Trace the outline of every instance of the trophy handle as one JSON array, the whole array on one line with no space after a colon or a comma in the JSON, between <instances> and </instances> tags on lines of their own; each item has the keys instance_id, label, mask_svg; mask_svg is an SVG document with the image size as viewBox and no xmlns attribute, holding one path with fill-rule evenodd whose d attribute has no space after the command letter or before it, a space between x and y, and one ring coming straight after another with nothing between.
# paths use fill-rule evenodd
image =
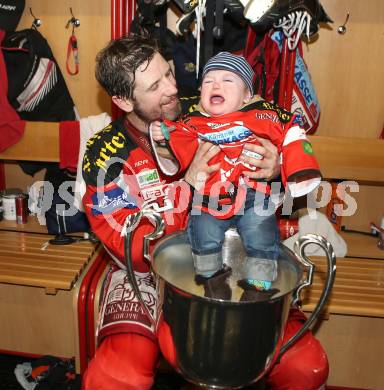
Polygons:
<instances>
[{"instance_id":1,"label":"trophy handle","mask_svg":"<svg viewBox=\"0 0 384 390\"><path fill-rule=\"evenodd\" d=\"M151 261L149 250L150 241L159 238L164 232L165 225L160 213L148 208L142 208L139 213L132 214L127 218L125 226L125 234L124 248L126 267L126 272L135 294L144 312L154 327L156 323L156 319L151 314L145 303L138 286L133 267L131 255L132 243L132 236L133 232L143 217L146 217L154 226L154 231L144 237L144 257L149 261Z\"/></svg>"},{"instance_id":2,"label":"trophy handle","mask_svg":"<svg viewBox=\"0 0 384 390\"><path fill-rule=\"evenodd\" d=\"M336 273L336 257L332 246L323 236L312 234L308 234L301 237L295 242L294 249L297 259L308 269L307 278L306 280L299 284L294 293L294 297L293 304L296 304L299 300L300 293L303 288L312 284L314 270L315 266L306 256L304 252L305 247L310 244L317 244L325 251L327 259L327 278L323 290L316 307L301 329L282 346L279 353L278 359L280 359L284 352L294 344L308 329L312 324L326 303L333 285Z\"/></svg>"}]
</instances>

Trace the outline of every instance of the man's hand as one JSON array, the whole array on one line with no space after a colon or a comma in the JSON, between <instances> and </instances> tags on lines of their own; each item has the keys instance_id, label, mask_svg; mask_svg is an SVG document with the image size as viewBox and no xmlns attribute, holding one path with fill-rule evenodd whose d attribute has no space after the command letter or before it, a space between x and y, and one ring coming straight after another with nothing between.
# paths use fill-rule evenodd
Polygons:
<instances>
[{"instance_id":1,"label":"man's hand","mask_svg":"<svg viewBox=\"0 0 384 390\"><path fill-rule=\"evenodd\" d=\"M248 156L243 155L239 158L244 162L255 167L260 168L256 171L244 171L243 174L248 177L252 179L262 179L271 180L275 178L280 174L280 170L279 155L276 146L270 141L266 139L255 136L255 138L259 141L261 145L249 144L244 144L244 149L257 153L263 156L263 159L258 159Z\"/></svg>"},{"instance_id":2,"label":"man's hand","mask_svg":"<svg viewBox=\"0 0 384 390\"><path fill-rule=\"evenodd\" d=\"M204 186L206 180L210 174L216 171L220 168L220 163L212 165L208 165L208 162L220 151L220 147L211 143L207 142L202 142L196 152L195 156L186 173L184 179L193 187L198 190Z\"/></svg>"}]
</instances>

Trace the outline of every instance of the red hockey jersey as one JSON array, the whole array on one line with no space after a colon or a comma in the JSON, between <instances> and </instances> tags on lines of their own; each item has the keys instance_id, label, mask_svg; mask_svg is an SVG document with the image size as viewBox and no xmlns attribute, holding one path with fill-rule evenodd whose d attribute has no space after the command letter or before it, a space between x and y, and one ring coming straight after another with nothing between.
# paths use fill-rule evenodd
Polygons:
<instances>
[{"instance_id":1,"label":"red hockey jersey","mask_svg":"<svg viewBox=\"0 0 384 390\"><path fill-rule=\"evenodd\" d=\"M150 203L155 210L164 212L164 219L166 223L166 234L179 230L185 226L190 193L188 184L180 181L173 185L174 178L166 177L158 170L150 152L137 145L132 136L136 130L128 123L125 124L132 127L127 130L122 120L117 120L99 132L87 142L87 147L83 161L83 176L87 186L83 201L92 229L115 257L120 266L124 266L124 235L122 231L128 216L139 211L143 202ZM132 254L132 259L135 265L135 270L143 272L147 270L148 266L143 260L143 237L153 231L153 227L147 219L143 219L134 232Z\"/></svg>"},{"instance_id":2,"label":"red hockey jersey","mask_svg":"<svg viewBox=\"0 0 384 390\"><path fill-rule=\"evenodd\" d=\"M179 122L164 121L167 126L173 126L177 127L171 134L168 146L171 152L179 162L178 172L184 171L190 164L201 140L211 142L220 146L221 150L210 162L210 164L220 163L220 170L209 177L202 192L206 196L223 197L228 190L231 183L238 187L244 183L257 190L268 193L270 189L269 184L264 181L247 180L241 173L245 170L255 169L243 163L239 159L243 152L257 158L263 157L242 149L245 143L259 143L254 135L269 139L278 149L281 159L281 174L284 187L288 187L292 196L296 197L304 195L313 190L320 182L321 176L319 167L310 144L306 137L305 132L300 126L300 117L293 115L273 104L265 101L260 100L249 104L239 111L218 117L208 117L197 111L189 115ZM237 212L242 206L241 202L234 202L232 209L225 213L215 215L222 218L227 218ZM165 173L170 174L171 172L164 163L164 159L157 156L160 166Z\"/></svg>"}]
</instances>

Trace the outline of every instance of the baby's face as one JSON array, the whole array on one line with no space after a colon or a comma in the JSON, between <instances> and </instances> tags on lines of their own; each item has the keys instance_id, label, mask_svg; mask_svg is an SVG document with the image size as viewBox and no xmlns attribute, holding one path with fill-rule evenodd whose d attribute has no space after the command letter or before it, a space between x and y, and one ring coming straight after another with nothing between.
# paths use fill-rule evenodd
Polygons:
<instances>
[{"instance_id":1,"label":"baby's face","mask_svg":"<svg viewBox=\"0 0 384 390\"><path fill-rule=\"evenodd\" d=\"M239 110L244 104L250 100L251 96L250 92L241 78L235 73L225 70L212 70L206 74L202 82L201 89L201 98L200 102L204 111L211 116L217 116L227 114Z\"/></svg>"}]
</instances>

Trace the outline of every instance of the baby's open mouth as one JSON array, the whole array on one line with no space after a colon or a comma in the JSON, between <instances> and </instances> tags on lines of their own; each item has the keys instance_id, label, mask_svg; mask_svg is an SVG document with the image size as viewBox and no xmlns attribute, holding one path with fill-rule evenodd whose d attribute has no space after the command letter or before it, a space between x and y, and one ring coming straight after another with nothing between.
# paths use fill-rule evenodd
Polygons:
<instances>
[{"instance_id":1,"label":"baby's open mouth","mask_svg":"<svg viewBox=\"0 0 384 390\"><path fill-rule=\"evenodd\" d=\"M212 97L211 95L210 102L213 104L218 104L223 103L225 99L224 98L223 96L219 95L213 95Z\"/></svg>"}]
</instances>

